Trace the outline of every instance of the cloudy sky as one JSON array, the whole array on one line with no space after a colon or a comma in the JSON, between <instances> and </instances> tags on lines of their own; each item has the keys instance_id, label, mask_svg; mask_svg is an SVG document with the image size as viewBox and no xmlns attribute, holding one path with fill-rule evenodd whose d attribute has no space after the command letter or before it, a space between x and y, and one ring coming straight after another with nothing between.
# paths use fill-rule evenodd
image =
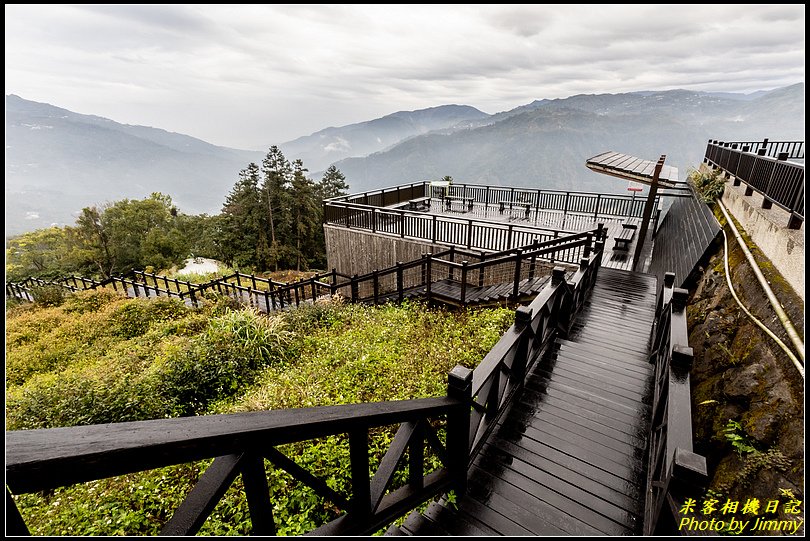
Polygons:
<instances>
[{"instance_id":1,"label":"cloudy sky","mask_svg":"<svg viewBox=\"0 0 810 541\"><path fill-rule=\"evenodd\" d=\"M453 103L472 105L490 114L543 98L565 97L574 94L681 88L714 91L755 91L804 81L804 5L662 6L369 6L90 6L5 5L6 93L132 124L144 124L192 135L216 144L259 150L323 128L366 120L393 112Z\"/></svg>"}]
</instances>

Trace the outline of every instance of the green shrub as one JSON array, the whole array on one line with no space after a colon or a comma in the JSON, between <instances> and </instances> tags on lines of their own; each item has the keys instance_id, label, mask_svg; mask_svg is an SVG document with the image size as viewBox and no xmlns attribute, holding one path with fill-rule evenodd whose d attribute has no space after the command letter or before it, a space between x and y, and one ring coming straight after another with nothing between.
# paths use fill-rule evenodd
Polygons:
<instances>
[{"instance_id":1,"label":"green shrub","mask_svg":"<svg viewBox=\"0 0 810 541\"><path fill-rule=\"evenodd\" d=\"M155 375L158 393L173 404L173 415L184 415L202 413L211 401L236 394L252 383L260 370L272 364L282 363L286 356L286 348L290 340L290 333L284 329L284 322L279 318L266 318L253 311L244 310L229 312L210 321L206 329L196 337L188 349L175 351L162 362Z\"/></svg>"},{"instance_id":2,"label":"green shrub","mask_svg":"<svg viewBox=\"0 0 810 541\"><path fill-rule=\"evenodd\" d=\"M720 169L714 170L708 173L703 173L697 170L692 169L688 175L688 179L697 192L698 196L703 202L710 203L722 196L726 182L723 171Z\"/></svg>"},{"instance_id":3,"label":"green shrub","mask_svg":"<svg viewBox=\"0 0 810 541\"><path fill-rule=\"evenodd\" d=\"M130 299L119 306L113 315L113 319L117 326L116 333L123 338L130 338L144 334L154 323L165 323L186 314L189 309L178 299L163 297L158 297L151 299Z\"/></svg>"},{"instance_id":4,"label":"green shrub","mask_svg":"<svg viewBox=\"0 0 810 541\"><path fill-rule=\"evenodd\" d=\"M104 288L92 289L76 292L66 298L64 305L66 312L82 314L88 312L97 312L103 307L109 305L112 301L123 299L124 296L110 289Z\"/></svg>"},{"instance_id":5,"label":"green shrub","mask_svg":"<svg viewBox=\"0 0 810 541\"><path fill-rule=\"evenodd\" d=\"M31 292L35 304L42 307L57 306L61 305L65 299L65 289L57 285L39 285L31 287Z\"/></svg>"}]
</instances>

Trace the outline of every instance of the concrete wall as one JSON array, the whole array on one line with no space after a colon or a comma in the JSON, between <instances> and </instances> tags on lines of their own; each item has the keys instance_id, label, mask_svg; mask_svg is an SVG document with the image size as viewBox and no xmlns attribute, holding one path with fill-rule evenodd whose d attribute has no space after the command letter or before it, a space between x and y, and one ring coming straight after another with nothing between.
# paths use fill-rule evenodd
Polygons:
<instances>
[{"instance_id":1,"label":"concrete wall","mask_svg":"<svg viewBox=\"0 0 810 541\"><path fill-rule=\"evenodd\" d=\"M735 187L730 179L726 185L722 201L750 237L770 260L776 268L791 285L797 294L804 300L805 257L804 236L804 223L799 230L787 229L789 214L775 205L770 209L761 208L763 197L756 192L751 196L744 196L745 183Z\"/></svg>"}]
</instances>

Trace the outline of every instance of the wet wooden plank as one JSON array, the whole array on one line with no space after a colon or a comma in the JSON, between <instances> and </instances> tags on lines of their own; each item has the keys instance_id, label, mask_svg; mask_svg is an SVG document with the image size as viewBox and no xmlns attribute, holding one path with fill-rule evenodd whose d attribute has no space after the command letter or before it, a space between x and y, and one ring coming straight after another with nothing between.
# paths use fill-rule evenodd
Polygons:
<instances>
[{"instance_id":1,"label":"wet wooden plank","mask_svg":"<svg viewBox=\"0 0 810 541\"><path fill-rule=\"evenodd\" d=\"M508 465L485 459L481 460L483 468L492 473L495 480L491 490L504 490L507 485L519 484L524 492L569 516L569 522L578 522L587 527L607 535L620 535L629 533L629 529L621 523L633 521L632 514L602 499L595 496L563 479L559 478L544 471L531 462L507 457Z\"/></svg>"},{"instance_id":2,"label":"wet wooden plank","mask_svg":"<svg viewBox=\"0 0 810 541\"><path fill-rule=\"evenodd\" d=\"M650 411L649 400L652 369L647 360L649 335L655 311L656 278L604 267L598 277L592 297L586 302L568 338L557 340L556 351L535 365L505 418L501 419L470 470L468 495L463 498L454 519L503 535L625 535L639 533L644 497L644 458ZM456 527L455 534L465 533L464 528Z\"/></svg>"}]
</instances>

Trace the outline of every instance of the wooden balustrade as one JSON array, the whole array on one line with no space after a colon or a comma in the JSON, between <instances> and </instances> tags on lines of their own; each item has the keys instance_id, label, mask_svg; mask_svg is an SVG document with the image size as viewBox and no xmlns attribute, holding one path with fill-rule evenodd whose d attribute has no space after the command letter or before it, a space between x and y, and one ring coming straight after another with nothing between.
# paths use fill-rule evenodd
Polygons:
<instances>
[{"instance_id":1,"label":"wooden balustrade","mask_svg":"<svg viewBox=\"0 0 810 541\"><path fill-rule=\"evenodd\" d=\"M461 430L454 425L465 422L465 403L449 397L387 402L107 424L76 427L6 432L6 452L7 534L16 535L28 533L10 494L22 494L205 459L215 459L161 530L164 535L192 535L196 533L238 475L242 476L254 534L274 535L275 526L265 470L267 461L311 488L346 514L312 532L323 535L370 535L424 501L452 488L466 473L450 458ZM276 448L284 444L307 441L333 435L348 437L350 452L351 495L339 493ZM369 430L399 424L396 434L373 477L369 467ZM421 460L426 448L434 452L444 466L433 472L425 472ZM410 450L407 482L403 487L391 486L406 453ZM445 419L448 446L443 445L435 424Z\"/></svg>"},{"instance_id":2,"label":"wooden balustrade","mask_svg":"<svg viewBox=\"0 0 810 541\"><path fill-rule=\"evenodd\" d=\"M687 497L698 498L703 492L707 479L707 468L705 458L693 452L693 436L691 414L690 370L692 365L693 353L688 344L688 334L686 309L688 290L674 288L675 274L666 273L658 299L655 325L652 332L652 353L649 361L655 366L646 497L643 530L644 535L668 534L677 532L676 521L679 516L680 503Z\"/></svg>"}]
</instances>

